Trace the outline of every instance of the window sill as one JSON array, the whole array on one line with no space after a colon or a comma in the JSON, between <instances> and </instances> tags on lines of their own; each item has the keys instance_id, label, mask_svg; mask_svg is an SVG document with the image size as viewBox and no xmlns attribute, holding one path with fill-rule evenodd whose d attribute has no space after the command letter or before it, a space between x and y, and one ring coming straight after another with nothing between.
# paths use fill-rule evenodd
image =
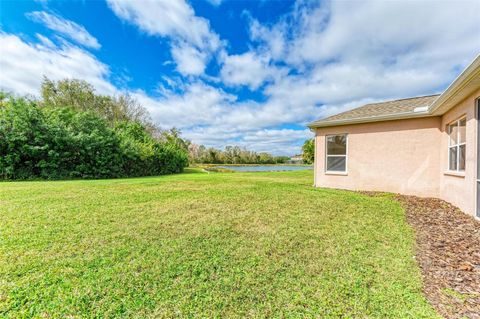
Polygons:
<instances>
[{"instance_id":1,"label":"window sill","mask_svg":"<svg viewBox=\"0 0 480 319\"><path fill-rule=\"evenodd\" d=\"M349 174L346 172L341 172L331 171L327 171L326 170L325 175L335 175L346 176Z\"/></svg>"},{"instance_id":2,"label":"window sill","mask_svg":"<svg viewBox=\"0 0 480 319\"><path fill-rule=\"evenodd\" d=\"M465 178L465 172L449 171L445 171L444 174L445 175L457 177Z\"/></svg>"}]
</instances>

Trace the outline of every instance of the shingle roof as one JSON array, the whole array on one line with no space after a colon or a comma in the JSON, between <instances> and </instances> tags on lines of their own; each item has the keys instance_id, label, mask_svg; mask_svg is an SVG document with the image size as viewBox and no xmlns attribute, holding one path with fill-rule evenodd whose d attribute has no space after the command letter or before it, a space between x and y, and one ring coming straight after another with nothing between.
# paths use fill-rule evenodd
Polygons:
<instances>
[{"instance_id":1,"label":"shingle roof","mask_svg":"<svg viewBox=\"0 0 480 319\"><path fill-rule=\"evenodd\" d=\"M409 112L413 112L418 107L428 107L435 101L440 94L409 98L395 100L376 103L367 104L351 110L318 120L309 124L310 127L321 126L336 122L350 121L354 121L357 119L366 119L371 118L373 119L379 117L387 116Z\"/></svg>"}]
</instances>

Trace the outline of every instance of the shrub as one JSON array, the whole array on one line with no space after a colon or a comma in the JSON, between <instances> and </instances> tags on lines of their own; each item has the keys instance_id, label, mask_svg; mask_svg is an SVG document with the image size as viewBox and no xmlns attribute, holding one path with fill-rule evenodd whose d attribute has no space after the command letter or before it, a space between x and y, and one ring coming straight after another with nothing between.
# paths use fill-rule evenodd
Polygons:
<instances>
[{"instance_id":1,"label":"shrub","mask_svg":"<svg viewBox=\"0 0 480 319\"><path fill-rule=\"evenodd\" d=\"M0 171L2 178L6 179L27 178L41 175L39 163L45 163L49 155L49 147L51 136L43 114L34 103L25 99L17 99L9 97L2 101L0 108Z\"/></svg>"},{"instance_id":2,"label":"shrub","mask_svg":"<svg viewBox=\"0 0 480 319\"><path fill-rule=\"evenodd\" d=\"M102 116L90 110L81 110L77 108L45 105L39 108L38 103L21 98L1 96L0 103L0 179L26 179L39 178L52 179L75 178L102 178L138 176L176 173L181 172L188 164L187 151L167 141L163 142L154 138L146 125L138 121L123 120L114 125Z\"/></svg>"},{"instance_id":3,"label":"shrub","mask_svg":"<svg viewBox=\"0 0 480 319\"><path fill-rule=\"evenodd\" d=\"M76 178L100 178L117 177L125 175L122 171L122 155L120 147L120 138L116 135L114 130L109 127L107 122L91 112L87 111L82 112L76 111L70 108L53 108L44 110L51 134L50 156L44 165L46 167L40 177L47 178L63 178L67 177Z\"/></svg>"}]
</instances>

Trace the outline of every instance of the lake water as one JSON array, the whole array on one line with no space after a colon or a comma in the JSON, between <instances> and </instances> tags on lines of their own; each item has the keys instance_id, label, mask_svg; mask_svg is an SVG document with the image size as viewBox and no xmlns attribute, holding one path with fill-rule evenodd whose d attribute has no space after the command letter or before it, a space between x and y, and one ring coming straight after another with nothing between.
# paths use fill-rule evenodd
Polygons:
<instances>
[{"instance_id":1,"label":"lake water","mask_svg":"<svg viewBox=\"0 0 480 319\"><path fill-rule=\"evenodd\" d=\"M223 168L235 171L248 172L257 172L278 171L290 171L305 170L309 170L313 169L313 166L295 166L273 165L260 165L258 166L217 166L215 167Z\"/></svg>"}]
</instances>

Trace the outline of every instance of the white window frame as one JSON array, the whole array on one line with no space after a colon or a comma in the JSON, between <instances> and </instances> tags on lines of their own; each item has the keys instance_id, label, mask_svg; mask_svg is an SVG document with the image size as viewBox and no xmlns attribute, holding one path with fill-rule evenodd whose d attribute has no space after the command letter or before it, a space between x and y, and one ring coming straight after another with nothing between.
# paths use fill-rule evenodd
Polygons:
<instances>
[{"instance_id":1,"label":"white window frame","mask_svg":"<svg viewBox=\"0 0 480 319\"><path fill-rule=\"evenodd\" d=\"M465 156L466 158L466 133L465 136L465 142L460 143L460 122L465 119L465 131L466 129L466 117L465 115L447 124L448 147L447 152L447 170L450 172L461 173L465 172L466 163L466 159L465 157L464 169L460 169L460 146L465 146ZM450 149L455 148L457 149L456 156L456 169L451 169L450 164ZM450 135L451 133L451 126L455 124L458 126L457 133L457 139L455 143L456 144L452 144L452 140Z\"/></svg>"},{"instance_id":2,"label":"white window frame","mask_svg":"<svg viewBox=\"0 0 480 319\"><path fill-rule=\"evenodd\" d=\"M333 134L325 135L325 172L326 174L341 175L346 175L348 172L348 142L349 138L347 133L339 133L337 134ZM328 155L328 137L337 136L339 136L342 135L346 137L346 150L345 155ZM331 171L327 169L327 167L328 157L345 157L345 170L343 171Z\"/></svg>"}]
</instances>

